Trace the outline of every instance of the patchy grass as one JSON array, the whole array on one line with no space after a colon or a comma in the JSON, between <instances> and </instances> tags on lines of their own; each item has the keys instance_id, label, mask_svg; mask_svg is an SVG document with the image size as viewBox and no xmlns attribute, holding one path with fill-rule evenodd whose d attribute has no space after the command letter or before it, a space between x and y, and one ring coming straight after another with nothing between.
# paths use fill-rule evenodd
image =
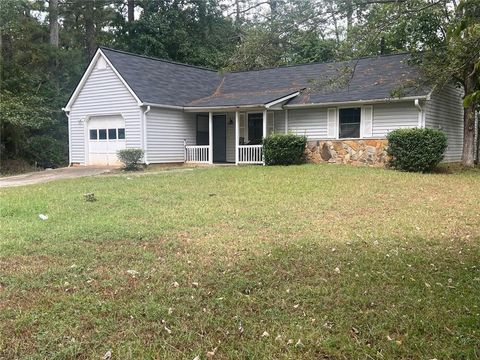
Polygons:
<instances>
[{"instance_id":1,"label":"patchy grass","mask_svg":"<svg viewBox=\"0 0 480 360\"><path fill-rule=\"evenodd\" d=\"M192 359L197 355L204 360L213 351L213 358L420 359L472 359L480 357L480 173L471 170L455 174L413 174L377 169L322 165L288 167L236 167L100 176L1 190L0 265L0 358L57 359L99 359L110 349L115 359ZM82 194L93 191L99 201L86 203ZM39 213L48 214L49 220L39 220Z\"/></svg>"}]
</instances>

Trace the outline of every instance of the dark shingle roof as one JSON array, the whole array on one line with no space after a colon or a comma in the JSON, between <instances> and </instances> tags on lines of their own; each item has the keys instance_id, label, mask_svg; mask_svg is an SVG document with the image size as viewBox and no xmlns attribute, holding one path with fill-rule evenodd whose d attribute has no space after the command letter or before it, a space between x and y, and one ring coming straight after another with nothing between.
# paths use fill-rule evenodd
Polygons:
<instances>
[{"instance_id":1,"label":"dark shingle roof","mask_svg":"<svg viewBox=\"0 0 480 360\"><path fill-rule=\"evenodd\" d=\"M212 70L135 55L103 48L102 50L132 89L143 102L190 107L211 107L265 104L301 90L301 94L290 100L287 104L315 104L392 98L394 93L401 93L402 97L409 96L425 96L431 91L430 87L411 86L421 77L418 69L408 63L409 54L388 55L341 62L318 63L281 67L252 71L226 73L222 76Z\"/></svg>"},{"instance_id":2,"label":"dark shingle roof","mask_svg":"<svg viewBox=\"0 0 480 360\"><path fill-rule=\"evenodd\" d=\"M193 100L210 95L217 87L221 79L217 72L209 69L162 60L105 48L101 48L102 51L116 69L142 102L170 105L182 106Z\"/></svg>"}]
</instances>

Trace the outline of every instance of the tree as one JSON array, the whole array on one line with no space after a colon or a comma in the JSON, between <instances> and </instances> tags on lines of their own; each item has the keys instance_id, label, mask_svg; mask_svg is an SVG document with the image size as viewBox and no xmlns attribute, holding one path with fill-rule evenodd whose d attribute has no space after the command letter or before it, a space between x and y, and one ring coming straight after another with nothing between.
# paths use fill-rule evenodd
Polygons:
<instances>
[{"instance_id":1,"label":"tree","mask_svg":"<svg viewBox=\"0 0 480 360\"><path fill-rule=\"evenodd\" d=\"M58 48L59 44L59 34L58 11L58 0L49 0L49 17L50 39L50 44L53 46Z\"/></svg>"}]
</instances>

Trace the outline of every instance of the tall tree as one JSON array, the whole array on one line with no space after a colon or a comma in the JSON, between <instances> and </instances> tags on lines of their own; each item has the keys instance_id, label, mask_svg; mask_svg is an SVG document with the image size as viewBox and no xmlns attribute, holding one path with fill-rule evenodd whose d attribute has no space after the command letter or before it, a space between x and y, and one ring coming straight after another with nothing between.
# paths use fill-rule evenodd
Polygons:
<instances>
[{"instance_id":1,"label":"tall tree","mask_svg":"<svg viewBox=\"0 0 480 360\"><path fill-rule=\"evenodd\" d=\"M93 57L97 47L95 25L95 6L96 0L89 0L84 2L85 10L84 14L85 28L85 43L87 60Z\"/></svg>"},{"instance_id":2,"label":"tall tree","mask_svg":"<svg viewBox=\"0 0 480 360\"><path fill-rule=\"evenodd\" d=\"M59 34L58 11L58 0L49 0L49 18L50 40L50 44L53 46L58 48L59 44Z\"/></svg>"},{"instance_id":3,"label":"tall tree","mask_svg":"<svg viewBox=\"0 0 480 360\"><path fill-rule=\"evenodd\" d=\"M135 19L134 12L135 14L135 0L127 0L127 18L130 23L134 21Z\"/></svg>"}]
</instances>

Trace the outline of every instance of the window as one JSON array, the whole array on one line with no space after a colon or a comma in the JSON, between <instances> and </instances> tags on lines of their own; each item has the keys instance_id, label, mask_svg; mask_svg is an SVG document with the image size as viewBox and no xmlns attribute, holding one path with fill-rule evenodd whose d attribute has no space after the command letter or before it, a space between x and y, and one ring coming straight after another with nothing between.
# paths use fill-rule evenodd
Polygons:
<instances>
[{"instance_id":1,"label":"window","mask_svg":"<svg viewBox=\"0 0 480 360\"><path fill-rule=\"evenodd\" d=\"M98 139L97 130L98 129L91 129L89 133L90 135L90 140L96 140Z\"/></svg>"},{"instance_id":2,"label":"window","mask_svg":"<svg viewBox=\"0 0 480 360\"><path fill-rule=\"evenodd\" d=\"M117 129L108 129L108 139L111 140L115 140L117 137Z\"/></svg>"},{"instance_id":3,"label":"window","mask_svg":"<svg viewBox=\"0 0 480 360\"><path fill-rule=\"evenodd\" d=\"M196 145L209 145L209 120L208 115L199 114L198 116L197 114L197 128Z\"/></svg>"},{"instance_id":4,"label":"window","mask_svg":"<svg viewBox=\"0 0 480 360\"><path fill-rule=\"evenodd\" d=\"M361 108L345 108L343 109L339 109L339 138L360 138L360 128Z\"/></svg>"},{"instance_id":5,"label":"window","mask_svg":"<svg viewBox=\"0 0 480 360\"><path fill-rule=\"evenodd\" d=\"M119 128L118 131L118 139L125 139L125 129L123 128Z\"/></svg>"},{"instance_id":6,"label":"window","mask_svg":"<svg viewBox=\"0 0 480 360\"><path fill-rule=\"evenodd\" d=\"M261 113L251 113L253 114L248 114L248 144L253 145L262 143L263 133L263 114Z\"/></svg>"},{"instance_id":7,"label":"window","mask_svg":"<svg viewBox=\"0 0 480 360\"><path fill-rule=\"evenodd\" d=\"M99 129L98 132L98 138L101 140L106 140L107 138L107 130L105 129Z\"/></svg>"}]
</instances>

